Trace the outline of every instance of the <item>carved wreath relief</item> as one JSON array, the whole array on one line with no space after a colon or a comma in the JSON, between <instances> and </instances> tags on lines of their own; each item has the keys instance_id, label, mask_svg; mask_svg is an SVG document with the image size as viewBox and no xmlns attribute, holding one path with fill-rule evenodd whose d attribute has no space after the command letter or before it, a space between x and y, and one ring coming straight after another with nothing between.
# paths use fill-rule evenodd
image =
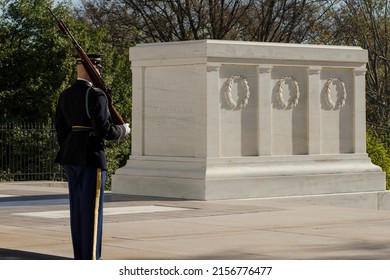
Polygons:
<instances>
[{"instance_id":1,"label":"carved wreath relief","mask_svg":"<svg viewBox=\"0 0 390 280\"><path fill-rule=\"evenodd\" d=\"M245 108L248 104L250 95L250 91L247 79L241 75L233 75L226 81L225 88L223 95L228 109L233 110L239 110ZM300 90L298 81L293 76L286 76L279 79L278 84L278 89L276 93L276 100L281 109L293 109L298 105L300 96ZM324 88L325 90L325 101L331 110L335 109L336 110L340 109L345 106L347 95L345 85L341 78L329 78L325 84ZM286 81L291 82L293 87L290 93L290 97L289 101L284 100L283 91ZM339 89L338 97L335 102L332 98L332 87L333 83L336 83ZM232 96L232 90L233 86L236 81L238 82L238 99L234 100Z\"/></svg>"},{"instance_id":2,"label":"carved wreath relief","mask_svg":"<svg viewBox=\"0 0 390 280\"><path fill-rule=\"evenodd\" d=\"M326 91L325 98L326 102L330 109L340 109L345 106L346 98L347 96L344 82L339 78L331 78L329 79L328 79L325 85ZM335 81L338 84L340 91L337 98L336 103L333 100L331 94L331 89L332 85Z\"/></svg>"},{"instance_id":3,"label":"carved wreath relief","mask_svg":"<svg viewBox=\"0 0 390 280\"><path fill-rule=\"evenodd\" d=\"M288 107L289 108L293 108L297 106L300 97L300 93L299 86L297 80L293 77L284 77L280 79L279 80L279 85L278 90L276 94L276 99L280 107L284 109ZM285 83L286 80L290 80L292 83L294 87L293 86L293 90L291 93L291 97L289 101L290 102L286 102L283 96L283 90Z\"/></svg>"},{"instance_id":4,"label":"carved wreath relief","mask_svg":"<svg viewBox=\"0 0 390 280\"><path fill-rule=\"evenodd\" d=\"M240 75L236 75L238 76L232 76L227 80L224 95L227 106L232 110L237 110L245 108L248 104L249 96L250 98L250 93L249 86L247 80L244 76ZM232 96L232 88L234 84L235 80L239 82L238 87L239 89L241 86L242 94L239 96L237 101L234 100Z\"/></svg>"}]
</instances>

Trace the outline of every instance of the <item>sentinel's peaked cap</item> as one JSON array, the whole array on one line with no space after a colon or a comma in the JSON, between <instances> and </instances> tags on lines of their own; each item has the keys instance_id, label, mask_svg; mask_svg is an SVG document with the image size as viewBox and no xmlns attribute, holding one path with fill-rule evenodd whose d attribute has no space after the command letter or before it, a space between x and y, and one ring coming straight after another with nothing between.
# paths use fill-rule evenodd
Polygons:
<instances>
[{"instance_id":1,"label":"sentinel's peaked cap","mask_svg":"<svg viewBox=\"0 0 390 280\"><path fill-rule=\"evenodd\" d=\"M93 64L97 66L98 68L102 68L101 59L102 61L102 55L100 54L87 54L88 57L92 63ZM82 60L80 56L77 53L74 57L77 59L76 64L82 64Z\"/></svg>"}]
</instances>

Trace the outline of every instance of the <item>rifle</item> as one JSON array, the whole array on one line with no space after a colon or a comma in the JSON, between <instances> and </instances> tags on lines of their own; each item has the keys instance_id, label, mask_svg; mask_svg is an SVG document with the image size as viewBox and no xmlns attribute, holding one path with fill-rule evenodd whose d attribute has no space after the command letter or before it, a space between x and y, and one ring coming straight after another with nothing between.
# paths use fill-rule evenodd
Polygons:
<instances>
[{"instance_id":1,"label":"rifle","mask_svg":"<svg viewBox=\"0 0 390 280\"><path fill-rule=\"evenodd\" d=\"M117 125L121 125L125 123L120 115L114 107L112 103L112 97L111 92L106 86L102 78L95 68L88 56L78 43L72 34L69 29L62 20L59 20L49 7L48 9L57 22L59 28L63 34L69 36L79 56L82 60L83 65L90 77L94 85L102 90L105 94L108 100L108 107L113 123Z\"/></svg>"}]
</instances>

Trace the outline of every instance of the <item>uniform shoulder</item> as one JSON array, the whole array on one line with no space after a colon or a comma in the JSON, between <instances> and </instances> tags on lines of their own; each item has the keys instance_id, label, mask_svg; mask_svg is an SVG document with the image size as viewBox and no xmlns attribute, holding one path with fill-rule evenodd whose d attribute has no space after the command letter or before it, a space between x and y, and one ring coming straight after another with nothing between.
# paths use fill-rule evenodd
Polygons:
<instances>
[{"instance_id":1,"label":"uniform shoulder","mask_svg":"<svg viewBox=\"0 0 390 280\"><path fill-rule=\"evenodd\" d=\"M90 87L90 91L98 95L102 95L100 94L104 95L104 92L99 88L95 87L91 86L93 87Z\"/></svg>"},{"instance_id":2,"label":"uniform shoulder","mask_svg":"<svg viewBox=\"0 0 390 280\"><path fill-rule=\"evenodd\" d=\"M69 92L71 91L72 87L73 86L70 86L66 88L60 93L59 98L63 97L64 96Z\"/></svg>"},{"instance_id":3,"label":"uniform shoulder","mask_svg":"<svg viewBox=\"0 0 390 280\"><path fill-rule=\"evenodd\" d=\"M105 100L106 98L106 96L104 92L99 88L94 87L90 87L90 91L89 89L90 94L89 94L92 99L99 100Z\"/></svg>"}]
</instances>

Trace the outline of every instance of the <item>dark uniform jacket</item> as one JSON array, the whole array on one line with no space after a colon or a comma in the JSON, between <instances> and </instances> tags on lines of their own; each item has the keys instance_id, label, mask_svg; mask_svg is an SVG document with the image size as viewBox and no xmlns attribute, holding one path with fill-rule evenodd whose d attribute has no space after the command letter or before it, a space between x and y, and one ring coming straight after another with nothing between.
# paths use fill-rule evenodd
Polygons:
<instances>
[{"instance_id":1,"label":"dark uniform jacket","mask_svg":"<svg viewBox=\"0 0 390 280\"><path fill-rule=\"evenodd\" d=\"M121 137L122 130L119 126L111 124L108 111L108 102L104 93L99 89L93 88L91 83L85 80L80 79L62 93L59 98L56 110L55 125L58 140L60 147L55 162L64 165L68 164L73 165L97 167L106 170L106 162L104 148L104 140L115 140Z\"/></svg>"}]
</instances>

